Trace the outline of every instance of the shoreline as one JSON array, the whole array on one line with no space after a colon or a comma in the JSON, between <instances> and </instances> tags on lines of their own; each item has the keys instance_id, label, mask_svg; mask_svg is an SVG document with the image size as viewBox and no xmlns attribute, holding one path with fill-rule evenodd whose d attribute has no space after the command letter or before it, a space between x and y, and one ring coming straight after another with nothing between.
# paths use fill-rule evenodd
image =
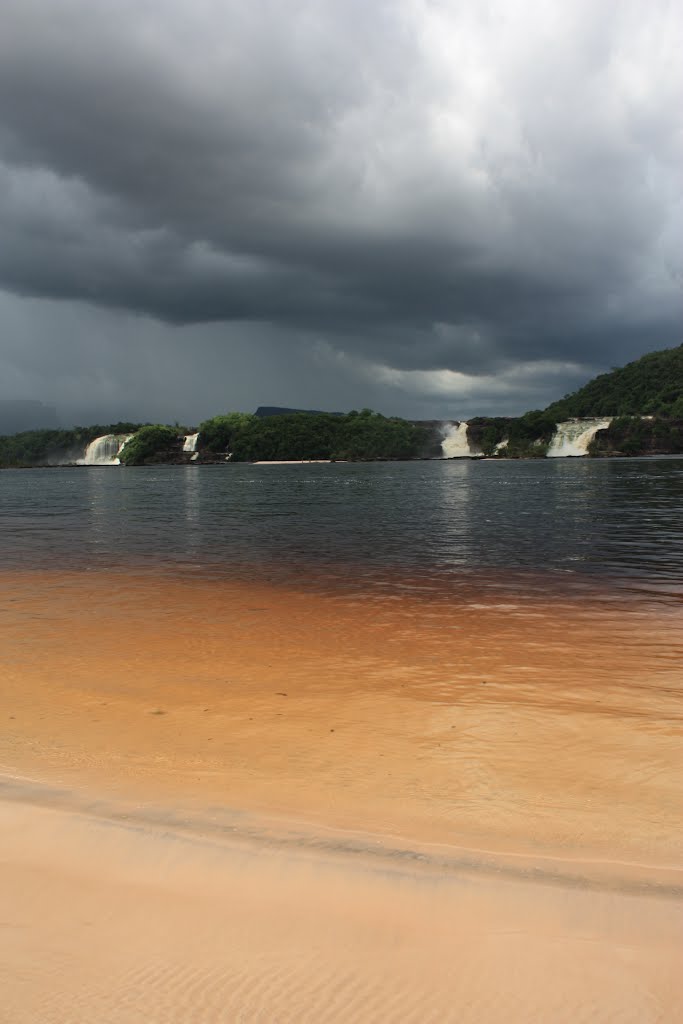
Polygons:
<instances>
[{"instance_id":1,"label":"shoreline","mask_svg":"<svg viewBox=\"0 0 683 1024\"><path fill-rule=\"evenodd\" d=\"M157 461L129 467L106 463L98 464L65 463L25 465L0 465L0 470L69 469L147 469L159 467L200 467L278 465L303 465L318 464L341 465L360 465L406 463L479 462L507 463L582 461L596 462L671 459L683 459L683 452L661 452L621 453L592 455L588 454L549 457L544 455L511 457L476 454L442 457L421 456L408 458L339 459L335 460L326 459L276 460L234 462L221 453L220 458L203 461L187 459Z\"/></svg>"},{"instance_id":2,"label":"shoreline","mask_svg":"<svg viewBox=\"0 0 683 1024\"><path fill-rule=\"evenodd\" d=\"M360 861L365 867L402 877L450 877L469 876L555 887L668 900L680 904L683 925L683 865L621 860L616 854L599 856L588 851L577 852L519 849L441 843L389 833L372 833L260 811L251 812L244 808L168 804L147 799L137 800L131 792L126 799L109 799L91 790L56 788L45 779L7 774L0 766L0 801L5 807L15 805L24 809L74 816L95 826L118 827L138 833L157 833L175 841L200 842L219 848L249 849L254 856L260 852L287 856L294 850L300 857L321 858L349 867Z\"/></svg>"}]
</instances>

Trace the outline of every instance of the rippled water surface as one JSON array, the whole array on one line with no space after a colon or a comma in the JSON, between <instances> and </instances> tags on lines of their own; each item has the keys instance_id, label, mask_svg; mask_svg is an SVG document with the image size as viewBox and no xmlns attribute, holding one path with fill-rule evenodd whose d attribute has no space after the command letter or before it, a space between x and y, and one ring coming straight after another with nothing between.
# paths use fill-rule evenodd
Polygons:
<instances>
[{"instance_id":1,"label":"rippled water surface","mask_svg":"<svg viewBox=\"0 0 683 1024\"><path fill-rule=\"evenodd\" d=\"M683 594L683 458L624 460L565 460L514 462L466 461L368 464L127 468L91 467L0 472L0 565L9 568L151 567L176 572L267 575L307 573L375 581L395 572L415 582L462 578L472 572L534 576L554 574L564 587L609 578L628 588L669 601Z\"/></svg>"}]
</instances>

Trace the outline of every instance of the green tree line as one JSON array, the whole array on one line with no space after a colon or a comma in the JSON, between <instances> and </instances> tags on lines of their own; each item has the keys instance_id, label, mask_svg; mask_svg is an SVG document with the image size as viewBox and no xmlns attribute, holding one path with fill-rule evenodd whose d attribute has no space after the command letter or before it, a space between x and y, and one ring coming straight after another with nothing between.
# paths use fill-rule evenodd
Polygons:
<instances>
[{"instance_id":1,"label":"green tree line","mask_svg":"<svg viewBox=\"0 0 683 1024\"><path fill-rule=\"evenodd\" d=\"M156 460L163 453L169 453L178 447L180 436L178 428L157 424L149 424L141 427L124 446L119 455L120 463L131 466L145 464Z\"/></svg>"},{"instance_id":2,"label":"green tree line","mask_svg":"<svg viewBox=\"0 0 683 1024\"><path fill-rule=\"evenodd\" d=\"M254 461L316 459L349 460L402 459L420 456L427 447L430 439L428 430L402 419L385 417L368 409L353 411L345 415L296 413L264 417L235 413L215 417L199 425L199 446L215 452L230 451L235 462Z\"/></svg>"},{"instance_id":3,"label":"green tree line","mask_svg":"<svg viewBox=\"0 0 683 1024\"><path fill-rule=\"evenodd\" d=\"M483 454L490 457L496 453L497 446L507 441L505 448L500 454L507 458L545 457L557 424L554 417L542 410L532 410L519 417L478 417L470 420L468 426L468 437L470 444L481 450Z\"/></svg>"}]
</instances>

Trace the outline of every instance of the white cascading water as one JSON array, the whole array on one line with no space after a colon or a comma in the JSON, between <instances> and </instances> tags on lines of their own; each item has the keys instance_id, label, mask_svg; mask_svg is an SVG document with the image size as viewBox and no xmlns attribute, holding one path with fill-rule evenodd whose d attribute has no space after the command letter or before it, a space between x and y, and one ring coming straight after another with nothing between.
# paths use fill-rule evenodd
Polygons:
<instances>
[{"instance_id":1,"label":"white cascading water","mask_svg":"<svg viewBox=\"0 0 683 1024\"><path fill-rule=\"evenodd\" d=\"M183 449L182 449L184 453L195 453L196 451L197 442L199 435L199 431L197 433L186 435L184 439Z\"/></svg>"},{"instance_id":2,"label":"white cascading water","mask_svg":"<svg viewBox=\"0 0 683 1024\"><path fill-rule=\"evenodd\" d=\"M444 425L443 432L443 438L441 446L444 458L462 458L471 457L478 454L471 449L467 436L468 424L466 420L459 423L452 423Z\"/></svg>"},{"instance_id":3,"label":"white cascading water","mask_svg":"<svg viewBox=\"0 0 683 1024\"><path fill-rule=\"evenodd\" d=\"M578 457L587 455L589 445L598 431L609 427L612 421L612 417L599 419L595 418L575 418L564 422L558 423L546 456L550 458L567 457Z\"/></svg>"},{"instance_id":4,"label":"white cascading water","mask_svg":"<svg viewBox=\"0 0 683 1024\"><path fill-rule=\"evenodd\" d=\"M82 459L77 460L79 465L94 466L120 465L119 455L123 447L133 436L132 434L122 435L109 434L94 439L87 447Z\"/></svg>"}]
</instances>

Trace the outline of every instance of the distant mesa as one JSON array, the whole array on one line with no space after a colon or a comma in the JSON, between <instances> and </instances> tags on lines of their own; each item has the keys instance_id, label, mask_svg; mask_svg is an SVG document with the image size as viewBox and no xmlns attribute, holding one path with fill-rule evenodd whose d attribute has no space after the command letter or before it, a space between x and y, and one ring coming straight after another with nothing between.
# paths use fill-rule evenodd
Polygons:
<instances>
[{"instance_id":1,"label":"distant mesa","mask_svg":"<svg viewBox=\"0 0 683 1024\"><path fill-rule=\"evenodd\" d=\"M259 406L256 410L254 416L261 418L282 415L298 414L319 415L329 415L340 416L345 414L338 412L332 412L330 413L318 410L270 406Z\"/></svg>"}]
</instances>

